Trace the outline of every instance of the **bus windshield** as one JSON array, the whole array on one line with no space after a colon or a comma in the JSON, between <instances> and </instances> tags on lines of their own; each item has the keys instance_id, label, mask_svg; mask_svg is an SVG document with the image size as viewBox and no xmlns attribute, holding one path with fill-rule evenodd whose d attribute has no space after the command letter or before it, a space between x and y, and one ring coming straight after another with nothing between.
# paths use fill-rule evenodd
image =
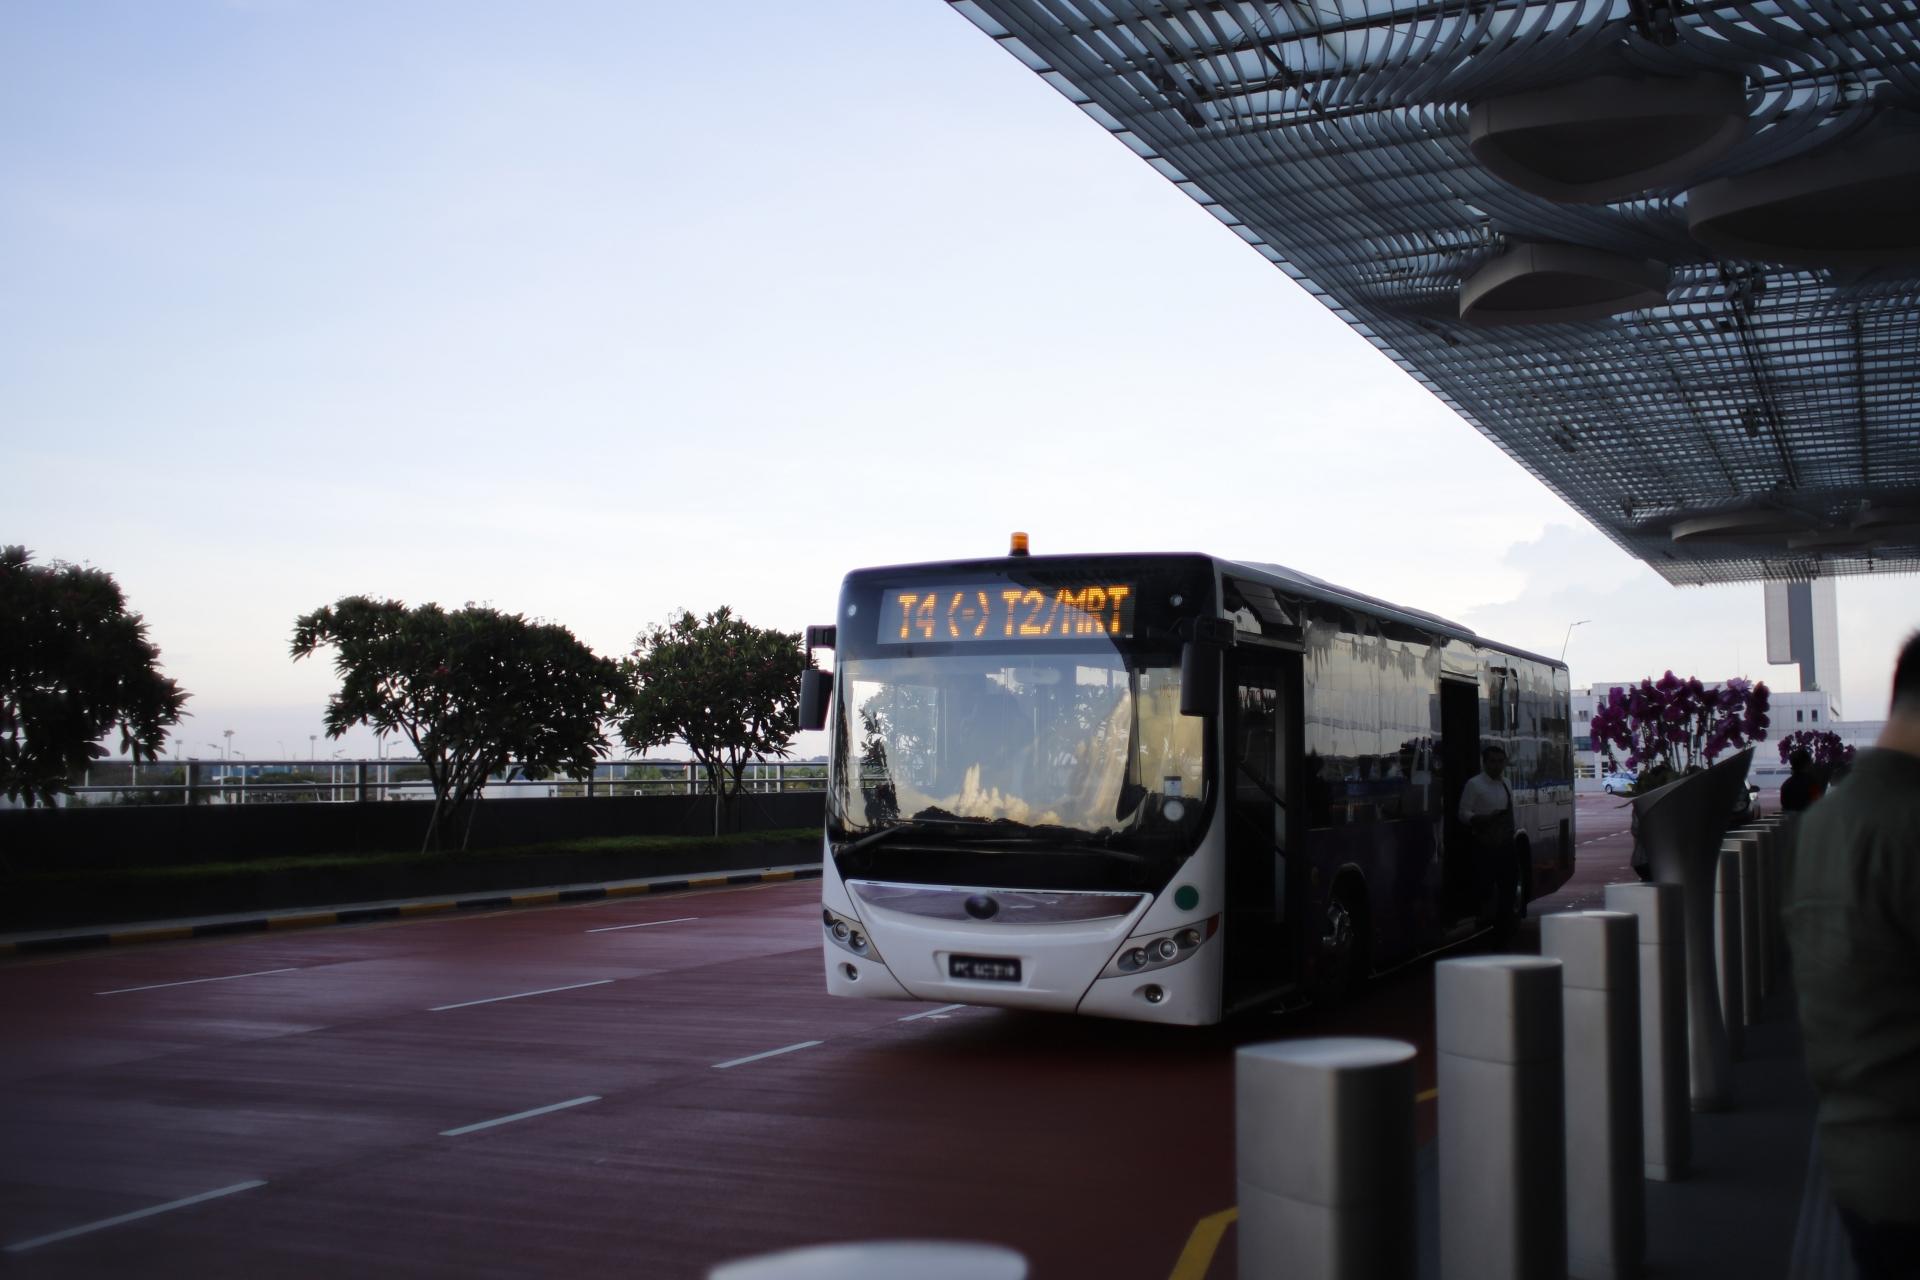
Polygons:
<instances>
[{"instance_id":1,"label":"bus windshield","mask_svg":"<svg viewBox=\"0 0 1920 1280\"><path fill-rule=\"evenodd\" d=\"M1189 849L1204 817L1204 719L1180 715L1179 667L1147 664L1108 646L1100 650L1005 654L959 652L927 657L844 659L837 675L837 731L831 821L843 837L856 838L896 826L918 828L953 842L1023 838L1052 845L1104 844L1146 853Z\"/></svg>"}]
</instances>

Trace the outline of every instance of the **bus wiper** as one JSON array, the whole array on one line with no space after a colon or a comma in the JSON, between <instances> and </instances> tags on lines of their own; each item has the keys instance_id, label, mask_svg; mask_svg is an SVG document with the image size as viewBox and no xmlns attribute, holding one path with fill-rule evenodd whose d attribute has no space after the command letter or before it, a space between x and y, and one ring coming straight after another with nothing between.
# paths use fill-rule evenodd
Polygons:
<instances>
[{"instance_id":1,"label":"bus wiper","mask_svg":"<svg viewBox=\"0 0 1920 1280\"><path fill-rule=\"evenodd\" d=\"M840 846L835 851L837 856L848 855L891 839L910 829L914 825L909 822L898 822L893 824L870 831L848 843Z\"/></svg>"},{"instance_id":2,"label":"bus wiper","mask_svg":"<svg viewBox=\"0 0 1920 1280\"><path fill-rule=\"evenodd\" d=\"M837 855L846 855L884 842L904 833L920 832L924 833L930 828L941 825L970 830L974 824L968 820L951 817L941 818L929 818L917 816L870 831L835 850Z\"/></svg>"},{"instance_id":3,"label":"bus wiper","mask_svg":"<svg viewBox=\"0 0 1920 1280\"><path fill-rule=\"evenodd\" d=\"M1089 851L1126 861L1149 862L1154 860L1146 855L1119 847L1114 842L1116 833L1108 829L1093 831L1051 824L1033 825L1010 823L1020 829L1020 834L968 838L969 846L983 846L1069 849Z\"/></svg>"}]
</instances>

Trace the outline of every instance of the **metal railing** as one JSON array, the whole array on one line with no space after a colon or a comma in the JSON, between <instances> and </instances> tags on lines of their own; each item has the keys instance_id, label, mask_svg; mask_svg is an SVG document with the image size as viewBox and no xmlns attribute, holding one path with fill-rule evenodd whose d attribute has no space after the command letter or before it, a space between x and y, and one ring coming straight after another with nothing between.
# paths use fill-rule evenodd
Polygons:
<instances>
[{"instance_id":1,"label":"metal railing","mask_svg":"<svg viewBox=\"0 0 1920 1280\"><path fill-rule=\"evenodd\" d=\"M414 758L385 759L316 761L274 760L234 762L196 760L137 763L125 759L97 761L58 803L67 807L430 801L434 795L425 768ZM693 761L639 759L601 762L587 779L558 776L533 781L519 776L517 764L489 781L479 794L481 799L564 798L652 795L702 796L713 791L705 770ZM765 794L825 791L827 766L824 761L780 761L750 763L743 772L743 788L751 794Z\"/></svg>"}]
</instances>

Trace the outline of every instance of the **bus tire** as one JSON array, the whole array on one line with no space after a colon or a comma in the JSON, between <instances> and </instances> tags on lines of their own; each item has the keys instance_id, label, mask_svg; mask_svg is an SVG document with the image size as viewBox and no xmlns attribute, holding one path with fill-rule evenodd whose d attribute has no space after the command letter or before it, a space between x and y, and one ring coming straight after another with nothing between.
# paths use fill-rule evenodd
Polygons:
<instances>
[{"instance_id":1,"label":"bus tire","mask_svg":"<svg viewBox=\"0 0 1920 1280\"><path fill-rule=\"evenodd\" d=\"M1358 879L1350 876L1339 881L1328 898L1320 941L1321 949L1319 980L1316 985L1315 1004L1324 1009L1338 1008L1353 996L1367 975L1371 944L1370 925L1364 891Z\"/></svg>"}]
</instances>

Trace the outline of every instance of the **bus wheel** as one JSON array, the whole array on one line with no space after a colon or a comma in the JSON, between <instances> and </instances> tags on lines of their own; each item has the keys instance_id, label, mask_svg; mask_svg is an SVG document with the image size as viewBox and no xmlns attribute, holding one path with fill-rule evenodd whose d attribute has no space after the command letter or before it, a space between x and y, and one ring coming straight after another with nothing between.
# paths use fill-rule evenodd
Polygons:
<instances>
[{"instance_id":1,"label":"bus wheel","mask_svg":"<svg viewBox=\"0 0 1920 1280\"><path fill-rule=\"evenodd\" d=\"M1353 994L1364 975L1365 958L1369 952L1365 908L1351 880L1338 885L1328 899L1320 945L1322 954L1315 1003L1324 1008L1337 1008Z\"/></svg>"}]
</instances>

